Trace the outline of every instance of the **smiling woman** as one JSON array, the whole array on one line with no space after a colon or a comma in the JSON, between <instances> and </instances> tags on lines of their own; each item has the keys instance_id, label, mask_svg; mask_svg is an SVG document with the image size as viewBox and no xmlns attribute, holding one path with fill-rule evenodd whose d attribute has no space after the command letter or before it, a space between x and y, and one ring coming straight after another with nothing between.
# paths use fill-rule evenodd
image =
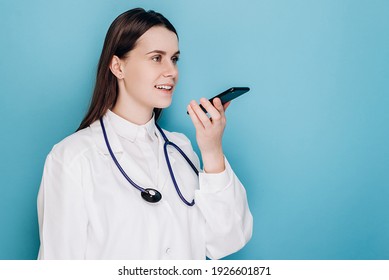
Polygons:
<instances>
[{"instance_id":1,"label":"smiling woman","mask_svg":"<svg viewBox=\"0 0 389 280\"><path fill-rule=\"evenodd\" d=\"M117 102L118 97L120 96L118 87L121 83L124 74L123 69L128 62L128 55L134 57L131 53L136 52L140 57L135 56L134 61L138 58L137 62L148 60L150 54L150 61L159 62L163 53L166 55L166 51L152 55L156 49L154 44L171 43L168 47L178 49L178 36L175 28L168 20L159 13L151 12L146 12L142 9L133 9L122 14L115 19L108 30L104 43L98 66L95 88L89 110L78 130L85 128L105 114L107 110L112 108ZM155 29L159 29L163 34L153 32L160 36L151 41L153 36L147 35ZM157 106L154 111L157 120L162 110ZM163 38L164 34L168 34L168 38ZM134 84L141 85L142 83L137 82ZM161 38L162 42L156 40Z\"/></svg>"},{"instance_id":2,"label":"smiling woman","mask_svg":"<svg viewBox=\"0 0 389 280\"><path fill-rule=\"evenodd\" d=\"M156 122L162 109L170 106L178 77L177 62L179 58L178 36L174 28L168 20L158 13L141 9L133 9L122 14L113 22L107 33L98 67L95 87L90 108L77 132L55 145L47 157L38 197L38 213L41 244L39 254L39 259L191 259L220 258L235 252L244 246L251 237L253 220L247 203L246 192L224 155L221 141L226 123L225 108L218 98L212 103L202 97L201 103L212 118L207 117L195 100L188 105L188 111L196 130L196 136L203 162L203 170L200 172L199 160L189 141L183 134L164 131Z\"/></svg>"},{"instance_id":3,"label":"smiling woman","mask_svg":"<svg viewBox=\"0 0 389 280\"><path fill-rule=\"evenodd\" d=\"M163 27L157 26L151 28L140 37L134 49L121 59L114 54L110 67L111 71L117 77L119 92L118 99L112 110L112 111L125 119L137 124L143 124L150 120L154 108L166 108L171 104L174 87L178 80L178 71L177 67L178 53L178 39L175 33Z\"/></svg>"}]
</instances>

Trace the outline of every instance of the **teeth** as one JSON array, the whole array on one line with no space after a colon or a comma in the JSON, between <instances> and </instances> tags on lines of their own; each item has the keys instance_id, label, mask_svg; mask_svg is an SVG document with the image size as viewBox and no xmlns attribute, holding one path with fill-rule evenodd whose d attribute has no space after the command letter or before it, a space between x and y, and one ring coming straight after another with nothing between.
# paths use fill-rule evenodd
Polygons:
<instances>
[{"instance_id":1,"label":"teeth","mask_svg":"<svg viewBox=\"0 0 389 280\"><path fill-rule=\"evenodd\" d=\"M172 86L162 85L156 85L155 87L159 89L163 89L168 90L172 89Z\"/></svg>"}]
</instances>

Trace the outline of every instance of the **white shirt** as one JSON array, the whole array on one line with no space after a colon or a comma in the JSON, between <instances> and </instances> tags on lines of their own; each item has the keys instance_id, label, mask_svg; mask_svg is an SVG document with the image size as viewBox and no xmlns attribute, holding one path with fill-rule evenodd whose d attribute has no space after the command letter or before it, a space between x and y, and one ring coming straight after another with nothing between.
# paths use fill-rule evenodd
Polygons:
<instances>
[{"instance_id":1,"label":"white shirt","mask_svg":"<svg viewBox=\"0 0 389 280\"><path fill-rule=\"evenodd\" d=\"M252 235L252 216L249 210L245 190L225 158L226 170L218 174L207 174L201 171L198 177L178 152L169 148L168 153L177 182L183 195L188 202L195 198L195 205L191 207L184 204L179 197L175 189L167 167L163 150L164 141L153 120L144 125L139 126L131 123L108 111L103 119L111 147L120 164L129 177L143 188L152 188L161 192L162 200L157 203L148 203L141 198L140 191L134 188L122 175L113 161L106 146L99 121L94 122L91 126L73 134L56 145L47 157L38 197L38 214L41 246L38 259L190 259L221 258L238 250L246 244ZM182 134L164 131L169 140L179 146L199 169L199 161L191 146L190 141Z\"/></svg>"},{"instance_id":2,"label":"white shirt","mask_svg":"<svg viewBox=\"0 0 389 280\"><path fill-rule=\"evenodd\" d=\"M158 150L159 146L159 142L156 131L155 121L153 117L149 122L144 125L137 125L127 121L109 110L108 110L107 114L114 131L118 136L120 142L123 147L123 150L133 158L144 172L151 180L154 187L157 185L158 178L156 170L158 170L158 159L159 155Z\"/></svg>"}]
</instances>

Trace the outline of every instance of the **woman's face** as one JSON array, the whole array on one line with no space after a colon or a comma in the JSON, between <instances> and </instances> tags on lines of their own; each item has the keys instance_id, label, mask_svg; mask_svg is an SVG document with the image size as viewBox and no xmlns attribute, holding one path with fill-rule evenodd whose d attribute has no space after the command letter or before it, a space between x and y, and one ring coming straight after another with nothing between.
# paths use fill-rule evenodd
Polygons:
<instances>
[{"instance_id":1,"label":"woman's face","mask_svg":"<svg viewBox=\"0 0 389 280\"><path fill-rule=\"evenodd\" d=\"M125 102L124 106L134 108L136 105L138 111L143 109L152 111L155 108L166 108L171 104L173 91L178 80L178 72L177 63L179 55L178 43L178 39L175 33L161 26L157 26L151 28L140 37L137 42L134 49L129 52L126 57L122 59L122 65L123 79L119 80L119 97L118 102Z\"/></svg>"}]
</instances>

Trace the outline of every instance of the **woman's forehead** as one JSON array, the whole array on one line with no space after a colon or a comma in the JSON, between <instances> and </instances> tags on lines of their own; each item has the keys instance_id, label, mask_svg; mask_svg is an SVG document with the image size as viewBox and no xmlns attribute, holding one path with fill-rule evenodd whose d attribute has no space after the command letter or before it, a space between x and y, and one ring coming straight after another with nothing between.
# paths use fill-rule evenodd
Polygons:
<instances>
[{"instance_id":1,"label":"woman's forehead","mask_svg":"<svg viewBox=\"0 0 389 280\"><path fill-rule=\"evenodd\" d=\"M168 52L176 53L178 50L178 40L177 35L173 32L164 27L160 26L156 26L151 28L142 35L137 41L135 49L140 49L148 52L152 51L156 49Z\"/></svg>"}]
</instances>

